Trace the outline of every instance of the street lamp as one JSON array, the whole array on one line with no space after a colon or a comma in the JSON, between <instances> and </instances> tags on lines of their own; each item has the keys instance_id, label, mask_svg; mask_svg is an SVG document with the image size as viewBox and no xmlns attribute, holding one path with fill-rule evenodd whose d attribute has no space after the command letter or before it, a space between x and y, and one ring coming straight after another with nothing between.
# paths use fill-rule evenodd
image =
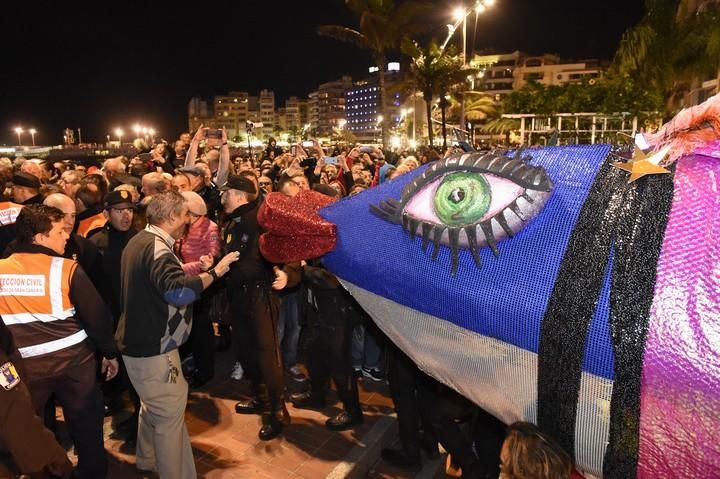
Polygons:
<instances>
[{"instance_id":1,"label":"street lamp","mask_svg":"<svg viewBox=\"0 0 720 479\"><path fill-rule=\"evenodd\" d=\"M22 127L16 127L14 130L18 137L18 146L22 146L21 136L24 131Z\"/></svg>"},{"instance_id":2,"label":"street lamp","mask_svg":"<svg viewBox=\"0 0 720 479\"><path fill-rule=\"evenodd\" d=\"M453 16L456 24L448 25L449 31L448 36L442 47L443 50L461 22L462 24L462 51L463 67L467 66L467 17L474 11L476 15L476 22L478 15L484 12L489 7L495 5L495 0L477 0L473 9L466 9L464 5L456 7L453 12ZM461 99L460 124L462 129L465 129L465 96L463 92Z\"/></svg>"},{"instance_id":3,"label":"street lamp","mask_svg":"<svg viewBox=\"0 0 720 479\"><path fill-rule=\"evenodd\" d=\"M120 148L122 144L121 141L122 137L124 134L123 130L120 128L116 128L114 131L115 135L118 137L118 141Z\"/></svg>"},{"instance_id":4,"label":"street lamp","mask_svg":"<svg viewBox=\"0 0 720 479\"><path fill-rule=\"evenodd\" d=\"M33 128L29 129L29 131L31 135L32 141L32 146L34 147L36 146L35 141L35 135L37 132L37 130Z\"/></svg>"},{"instance_id":5,"label":"street lamp","mask_svg":"<svg viewBox=\"0 0 720 479\"><path fill-rule=\"evenodd\" d=\"M133 125L132 129L135 134L136 139L138 137L139 137L142 127L138 124L134 124L136 125Z\"/></svg>"}]
</instances>

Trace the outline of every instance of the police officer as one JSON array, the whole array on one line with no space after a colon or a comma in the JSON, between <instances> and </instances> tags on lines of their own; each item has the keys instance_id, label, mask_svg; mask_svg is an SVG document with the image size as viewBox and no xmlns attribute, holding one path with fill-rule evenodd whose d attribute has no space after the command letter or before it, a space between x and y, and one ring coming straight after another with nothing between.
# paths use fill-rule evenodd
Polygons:
<instances>
[{"instance_id":1,"label":"police officer","mask_svg":"<svg viewBox=\"0 0 720 479\"><path fill-rule=\"evenodd\" d=\"M64 227L64 213L59 209L44 205L30 205L24 207L17 218L18 248L9 258L0 260L0 287L4 291L0 298L0 317L11 333L24 362L28 386L36 413L41 414L48 399L53 394L60 405L78 453L78 468L81 478L105 478L107 464L103 441L103 410L101 393L97 385L97 363L95 359L95 348L103 355L101 372L105 379L113 378L118 369L117 352L112 336L112 318L107 308L87 276L75 261L62 257L68 237Z\"/></svg>"},{"instance_id":2,"label":"police officer","mask_svg":"<svg viewBox=\"0 0 720 479\"><path fill-rule=\"evenodd\" d=\"M2 253L9 244L16 236L16 229L15 222L18 215L23 206L27 204L36 204L42 202L42 198L39 194L39 190L41 185L38 178L28 173L22 172L16 172L12 177L12 196L14 201L6 201L0 202L0 253Z\"/></svg>"},{"instance_id":3,"label":"police officer","mask_svg":"<svg viewBox=\"0 0 720 479\"><path fill-rule=\"evenodd\" d=\"M14 344L11 334L2 322L0 322L0 439L12 456L13 464L4 465L0 463L0 478L11 471L36 477L48 477L49 475L66 478L70 477L73 467L64 450L57 442L52 433L45 428L33 410L30 394L25 383L21 359Z\"/></svg>"},{"instance_id":4,"label":"police officer","mask_svg":"<svg viewBox=\"0 0 720 479\"><path fill-rule=\"evenodd\" d=\"M243 176L231 175L225 185L221 187L222 195L221 199L224 210L229 216L229 221L223 233L225 253L236 251L240 253L240 259L231 266L228 276L228 290L233 332L233 343L236 354L244 369L246 377L251 381L254 393L254 398L236 403L236 412L242 414L263 414L263 425L258 435L261 440L269 440L280 434L284 426L291 421L283 400L284 378L277 337L278 299L273 290L281 290L289 284L293 286L301 280L299 268L286 267L283 271L265 260L259 250L258 241L261 232L257 220L259 201L255 184Z\"/></svg>"}]
</instances>

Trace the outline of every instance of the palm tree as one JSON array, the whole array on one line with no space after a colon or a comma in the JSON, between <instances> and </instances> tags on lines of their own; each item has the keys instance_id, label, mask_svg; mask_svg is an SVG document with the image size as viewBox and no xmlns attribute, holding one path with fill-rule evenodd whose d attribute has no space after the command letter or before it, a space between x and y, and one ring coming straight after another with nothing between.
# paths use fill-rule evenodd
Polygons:
<instances>
[{"instance_id":1,"label":"palm tree","mask_svg":"<svg viewBox=\"0 0 720 479\"><path fill-rule=\"evenodd\" d=\"M385 70L388 51L398 48L401 40L405 35L409 35L423 31L427 27L417 21L418 15L428 9L428 4L417 1L407 1L397 5L393 0L346 0L346 4L359 18L359 28L355 29L348 27L336 25L328 25L320 26L318 30L320 34L370 50L379 69L378 74L380 98L380 110L383 120L381 124L383 146L387 145L389 140L389 117L386 113Z\"/></svg>"},{"instance_id":2,"label":"palm tree","mask_svg":"<svg viewBox=\"0 0 720 479\"><path fill-rule=\"evenodd\" d=\"M505 136L505 142L509 145L510 132L520 129L520 123L518 119L499 117L489 121L481 128L484 132L492 134L501 134Z\"/></svg>"},{"instance_id":3,"label":"palm tree","mask_svg":"<svg viewBox=\"0 0 720 479\"><path fill-rule=\"evenodd\" d=\"M404 38L401 47L402 52L411 58L410 76L409 80L417 90L421 91L426 104L426 111L428 122L428 129L429 143L433 144L432 117L432 102L434 97L439 97L439 105L441 109L443 138L443 148L447 147L446 122L446 111L450 103L448 98L451 92L459 86L463 87L468 76L477 70L465 67L462 57L458 55L455 47L450 47L443 50L433 38L424 49L408 38Z\"/></svg>"},{"instance_id":4,"label":"palm tree","mask_svg":"<svg viewBox=\"0 0 720 479\"><path fill-rule=\"evenodd\" d=\"M465 91L459 93L464 94L465 104L465 120L471 123L470 133L472 138L475 124L499 116L498 103L494 101L493 97L485 93L474 91ZM459 115L461 107L461 99L456 93L451 100L451 116Z\"/></svg>"},{"instance_id":5,"label":"palm tree","mask_svg":"<svg viewBox=\"0 0 720 479\"><path fill-rule=\"evenodd\" d=\"M718 0L670 0L646 0L646 14L639 24L624 34L614 60L614 66L620 75L634 78L644 83L647 87L656 91L664 98L666 115L671 116L678 107L683 95L698 85L702 79L714 74L720 78L720 5Z\"/></svg>"}]
</instances>

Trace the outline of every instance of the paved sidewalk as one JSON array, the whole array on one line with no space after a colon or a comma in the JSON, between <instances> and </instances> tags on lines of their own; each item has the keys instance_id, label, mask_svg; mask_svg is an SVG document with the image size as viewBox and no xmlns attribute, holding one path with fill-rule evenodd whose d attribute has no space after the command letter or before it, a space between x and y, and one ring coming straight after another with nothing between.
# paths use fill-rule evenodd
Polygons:
<instances>
[{"instance_id":1,"label":"paved sidewalk","mask_svg":"<svg viewBox=\"0 0 720 479\"><path fill-rule=\"evenodd\" d=\"M341 477L408 478L414 476L378 465L379 448L397 439L395 420L391 416L393 410L386 384L360 381L360 397L365 417L365 423L354 430L341 432L329 432L324 425L325 419L341 411L334 392L330 395L328 408L322 412L295 409L288 403L292 423L279 438L266 442L257 438L261 418L253 415L239 415L234 412L234 405L237 400L249 397L250 390L248 382L229 380L233 359L232 353L226 352L217 355L216 379L200 391L192 391L189 398L186 419L193 447L199 478L272 478L315 479L327 477ZM128 448L122 441L109 438L111 418L106 418L106 447L111 455L110 479L158 477L138 473L134 466L134 448ZM288 386L291 391L301 389L300 385L288 379Z\"/></svg>"}]
</instances>

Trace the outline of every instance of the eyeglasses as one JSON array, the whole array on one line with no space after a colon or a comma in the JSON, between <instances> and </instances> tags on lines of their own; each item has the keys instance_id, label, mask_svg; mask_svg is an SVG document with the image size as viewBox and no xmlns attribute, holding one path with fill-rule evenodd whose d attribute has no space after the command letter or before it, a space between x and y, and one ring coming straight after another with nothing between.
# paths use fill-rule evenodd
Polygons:
<instances>
[{"instance_id":1,"label":"eyeglasses","mask_svg":"<svg viewBox=\"0 0 720 479\"><path fill-rule=\"evenodd\" d=\"M272 182L258 182L259 186L268 186L272 185Z\"/></svg>"}]
</instances>

